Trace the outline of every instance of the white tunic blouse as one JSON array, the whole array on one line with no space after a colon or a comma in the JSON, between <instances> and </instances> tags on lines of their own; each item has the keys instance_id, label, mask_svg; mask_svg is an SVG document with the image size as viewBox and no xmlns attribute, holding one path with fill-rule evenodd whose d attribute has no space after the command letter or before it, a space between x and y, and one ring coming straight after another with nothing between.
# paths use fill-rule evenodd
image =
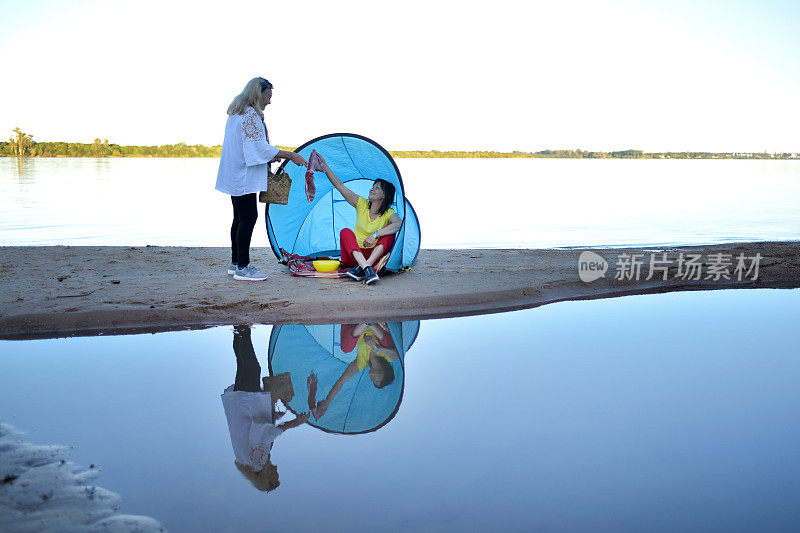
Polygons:
<instances>
[{"instance_id":1,"label":"white tunic blouse","mask_svg":"<svg viewBox=\"0 0 800 533\"><path fill-rule=\"evenodd\" d=\"M243 115L229 115L226 124L216 185L217 190L234 197L266 190L267 186L267 164L279 153L279 149L269 144L265 125L260 115L251 107L247 107Z\"/></svg>"},{"instance_id":2,"label":"white tunic blouse","mask_svg":"<svg viewBox=\"0 0 800 533\"><path fill-rule=\"evenodd\" d=\"M222 401L228 424L231 441L236 461L244 465L251 465L257 473L264 468L268 461L273 442L283 431L275 425L273 421L271 393L235 391L232 384L222 393Z\"/></svg>"}]
</instances>

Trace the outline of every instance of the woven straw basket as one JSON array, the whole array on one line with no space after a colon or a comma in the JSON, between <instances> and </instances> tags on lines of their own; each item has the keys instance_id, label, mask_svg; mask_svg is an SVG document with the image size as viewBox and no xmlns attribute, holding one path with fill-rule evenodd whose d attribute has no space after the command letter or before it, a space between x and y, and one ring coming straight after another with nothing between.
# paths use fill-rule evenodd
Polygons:
<instances>
[{"instance_id":1,"label":"woven straw basket","mask_svg":"<svg viewBox=\"0 0 800 533\"><path fill-rule=\"evenodd\" d=\"M268 176L267 190L259 192L259 201L263 203L278 204L287 205L292 181L289 175L284 172L277 174Z\"/></svg>"}]
</instances>

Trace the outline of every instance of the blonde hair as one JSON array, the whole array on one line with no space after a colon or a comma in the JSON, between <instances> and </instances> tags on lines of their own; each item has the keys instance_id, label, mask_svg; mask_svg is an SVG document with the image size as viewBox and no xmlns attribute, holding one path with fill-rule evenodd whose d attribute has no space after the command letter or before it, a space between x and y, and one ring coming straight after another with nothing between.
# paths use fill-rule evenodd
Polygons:
<instances>
[{"instance_id":1,"label":"blonde hair","mask_svg":"<svg viewBox=\"0 0 800 533\"><path fill-rule=\"evenodd\" d=\"M248 106L253 107L263 120L263 113L261 109L260 103L263 92L274 87L267 79L261 77L257 77L250 80L245 86L242 92L234 98L227 110L227 114L231 115L235 114L239 115L243 114Z\"/></svg>"},{"instance_id":2,"label":"blonde hair","mask_svg":"<svg viewBox=\"0 0 800 533\"><path fill-rule=\"evenodd\" d=\"M234 460L234 462L237 468L243 476L251 482L254 487L263 492L269 492L277 488L280 484L275 466L269 461L261 471L255 471L253 467L249 465L245 465Z\"/></svg>"}]
</instances>

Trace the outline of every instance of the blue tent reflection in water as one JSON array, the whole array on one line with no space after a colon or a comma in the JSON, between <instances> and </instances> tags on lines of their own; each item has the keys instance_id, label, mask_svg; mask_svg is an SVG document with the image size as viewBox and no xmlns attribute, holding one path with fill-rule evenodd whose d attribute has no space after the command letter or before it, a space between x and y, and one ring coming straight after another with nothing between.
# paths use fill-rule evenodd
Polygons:
<instances>
[{"instance_id":1,"label":"blue tent reflection in water","mask_svg":"<svg viewBox=\"0 0 800 533\"><path fill-rule=\"evenodd\" d=\"M295 413L309 412L309 402L322 404L333 390L332 398L324 413L319 416L312 415L307 423L325 431L343 434L354 434L375 431L393 418L401 403L404 386L404 356L416 338L420 327L419 321L366 324L292 325L275 326L270 337L268 357L270 374L274 376L284 373L290 373L294 396L286 406ZM387 374L393 373L393 379L386 378L382 381L376 377L371 364L367 364L364 353L370 351L370 336L380 337L387 332L386 339L372 339L371 343L376 349L373 353L380 352L391 367ZM316 377L316 396L309 398L309 377L313 373ZM337 381L342 388L336 392Z\"/></svg>"}]
</instances>

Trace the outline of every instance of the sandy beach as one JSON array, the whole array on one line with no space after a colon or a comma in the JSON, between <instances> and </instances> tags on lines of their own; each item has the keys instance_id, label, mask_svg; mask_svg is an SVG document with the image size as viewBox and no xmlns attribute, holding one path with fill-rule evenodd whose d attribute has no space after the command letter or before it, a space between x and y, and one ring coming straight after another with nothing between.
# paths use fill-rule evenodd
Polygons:
<instances>
[{"instance_id":1,"label":"sandy beach","mask_svg":"<svg viewBox=\"0 0 800 533\"><path fill-rule=\"evenodd\" d=\"M588 283L579 279L578 262L582 249L487 250L422 250L414 268L407 272L383 274L379 283L370 286L344 279L294 278L269 249L253 249L253 262L269 274L267 282L237 282L225 273L228 255L227 248L149 247L0 247L0 339L17 339L172 330L235 323L333 323L366 318L400 320L449 317L523 309L560 301L686 290L710 290L732 288L800 288L800 241L652 248L613 248L591 249L609 263L606 275ZM682 279L678 259L680 255L699 254L706 265L699 279ZM735 272L737 256L751 258L760 253L759 272ZM729 260L728 277L718 276L706 268L717 253ZM621 254L638 257L642 264L639 276L620 267ZM651 254L658 265L665 252L668 263L648 279Z\"/></svg>"}]
</instances>

